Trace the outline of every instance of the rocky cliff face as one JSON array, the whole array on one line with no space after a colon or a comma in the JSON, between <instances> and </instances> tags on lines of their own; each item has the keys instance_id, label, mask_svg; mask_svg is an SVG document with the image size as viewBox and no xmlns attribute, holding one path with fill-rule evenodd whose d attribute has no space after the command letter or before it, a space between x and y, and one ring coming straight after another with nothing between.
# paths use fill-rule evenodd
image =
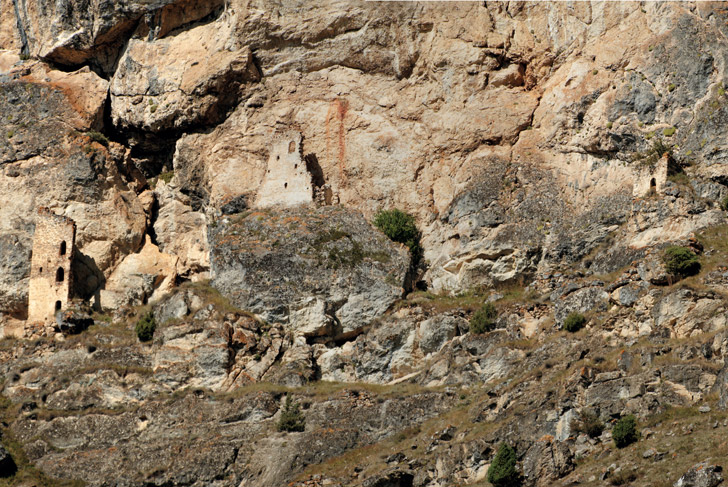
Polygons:
<instances>
[{"instance_id":1,"label":"rocky cliff face","mask_svg":"<svg viewBox=\"0 0 728 487\"><path fill-rule=\"evenodd\" d=\"M674 480L703 459L723 427L726 398L726 235L724 199L728 196L726 125L727 10L718 2L451 3L233 0L110 2L0 0L0 322L9 338L2 346L4 437L22 476L30 472L97 485L444 485L481 482L499 442L515 445L523 482L530 485ZM75 296L95 309L95 326L70 339L58 330L79 330L62 322L40 329L27 322L28 289L36 210L42 205L77 222L73 277ZM413 215L421 232L423 264L413 266L406 248L390 241L369 223L377 211L396 207ZM631 412L650 428L628 455L609 447L612 421ZM703 265L699 274L682 280L663 266L664 248L684 245ZM285 393L301 401L307 424L304 433L274 433ZM492 331L481 335L469 332L470 317L488 299L498 310ZM151 345L137 344L133 325L148 310L159 325ZM588 409L608 426L595 439L578 430L578 419ZM573 311L587 316L587 331L569 335L560 328ZM703 443L687 447L673 439L689 429L702 435ZM286 193L311 203L288 207ZM279 134L292 134L291 148L280 143Z\"/></svg>"}]
</instances>

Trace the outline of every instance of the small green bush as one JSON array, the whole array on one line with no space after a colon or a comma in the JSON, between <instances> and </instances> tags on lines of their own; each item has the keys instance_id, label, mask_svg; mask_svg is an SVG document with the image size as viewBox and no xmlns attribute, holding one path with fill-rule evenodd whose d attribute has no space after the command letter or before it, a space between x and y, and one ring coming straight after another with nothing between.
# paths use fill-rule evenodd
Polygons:
<instances>
[{"instance_id":1,"label":"small green bush","mask_svg":"<svg viewBox=\"0 0 728 487\"><path fill-rule=\"evenodd\" d=\"M639 434L637 430L637 425L636 418L632 415L627 415L618 420L613 429L612 434L615 444L619 448L623 448L635 442L639 439Z\"/></svg>"},{"instance_id":2,"label":"small green bush","mask_svg":"<svg viewBox=\"0 0 728 487\"><path fill-rule=\"evenodd\" d=\"M495 321L497 317L497 311L495 307L492 303L488 302L483 305L483 307L473 314L469 322L470 332L476 334L480 334L491 331L495 328Z\"/></svg>"},{"instance_id":3,"label":"small green bush","mask_svg":"<svg viewBox=\"0 0 728 487\"><path fill-rule=\"evenodd\" d=\"M677 246L667 247L663 255L663 261L666 271L671 274L681 276L688 276L697 274L700 270L701 266L697 256L689 248Z\"/></svg>"},{"instance_id":4,"label":"small green bush","mask_svg":"<svg viewBox=\"0 0 728 487\"><path fill-rule=\"evenodd\" d=\"M722 199L720 206L724 211L728 211L728 196L727 196Z\"/></svg>"},{"instance_id":5,"label":"small green bush","mask_svg":"<svg viewBox=\"0 0 728 487\"><path fill-rule=\"evenodd\" d=\"M516 469L516 454L514 449L506 443L501 443L497 452L487 472L487 480L496 487L510 487L516 485L518 479L518 475Z\"/></svg>"},{"instance_id":6,"label":"small green bush","mask_svg":"<svg viewBox=\"0 0 728 487\"><path fill-rule=\"evenodd\" d=\"M569 332L575 332L579 330L584 326L586 322L586 318L580 313L576 312L571 312L565 319L563 325L563 329Z\"/></svg>"},{"instance_id":7,"label":"small green bush","mask_svg":"<svg viewBox=\"0 0 728 487\"><path fill-rule=\"evenodd\" d=\"M579 414L579 419L575 421L575 424L572 424L572 428L577 432L582 432L593 438L599 437L602 433L605 426L597 414L590 410L582 410Z\"/></svg>"},{"instance_id":8,"label":"small green bush","mask_svg":"<svg viewBox=\"0 0 728 487\"><path fill-rule=\"evenodd\" d=\"M174 176L174 171L166 171L159 174L158 179L164 181L168 185L173 178Z\"/></svg>"},{"instance_id":9,"label":"small green bush","mask_svg":"<svg viewBox=\"0 0 728 487\"><path fill-rule=\"evenodd\" d=\"M137 323L135 329L137 335L140 341L145 342L152 340L154 332L156 328L156 324L153 313L150 311L143 316Z\"/></svg>"},{"instance_id":10,"label":"small green bush","mask_svg":"<svg viewBox=\"0 0 728 487\"><path fill-rule=\"evenodd\" d=\"M285 404L277 425L278 431L295 432L302 432L305 428L305 419L300 409L300 404L292 400L289 394L287 394Z\"/></svg>"},{"instance_id":11,"label":"small green bush","mask_svg":"<svg viewBox=\"0 0 728 487\"><path fill-rule=\"evenodd\" d=\"M419 262L422 256L422 250L420 244L421 235L416 226L414 216L397 209L391 210L383 210L377 213L372 223L393 241L404 244L409 248L412 258L412 263L415 267Z\"/></svg>"},{"instance_id":12,"label":"small green bush","mask_svg":"<svg viewBox=\"0 0 728 487\"><path fill-rule=\"evenodd\" d=\"M85 135L87 135L94 141L106 147L108 147L109 143L109 141L107 137L103 134L97 131L90 131Z\"/></svg>"}]
</instances>

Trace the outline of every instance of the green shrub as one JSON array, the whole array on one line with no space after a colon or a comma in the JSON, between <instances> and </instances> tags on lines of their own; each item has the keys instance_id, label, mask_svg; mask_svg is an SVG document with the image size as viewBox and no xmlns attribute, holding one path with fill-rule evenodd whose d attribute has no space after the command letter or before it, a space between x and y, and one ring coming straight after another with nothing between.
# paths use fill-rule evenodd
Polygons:
<instances>
[{"instance_id":1,"label":"green shrub","mask_svg":"<svg viewBox=\"0 0 728 487\"><path fill-rule=\"evenodd\" d=\"M618 420L613 429L612 434L615 444L619 448L623 448L635 442L639 439L639 435L637 428L636 418L632 415L627 415Z\"/></svg>"},{"instance_id":2,"label":"green shrub","mask_svg":"<svg viewBox=\"0 0 728 487\"><path fill-rule=\"evenodd\" d=\"M579 419L572 424L572 429L578 432L582 432L593 438L599 437L602 433L605 427L603 422L599 418L597 414L590 410L582 410L579 414Z\"/></svg>"},{"instance_id":3,"label":"green shrub","mask_svg":"<svg viewBox=\"0 0 728 487\"><path fill-rule=\"evenodd\" d=\"M700 271L701 265L696 255L689 248L677 246L667 247L663 255L663 261L666 271L671 274L681 276L688 276L696 274Z\"/></svg>"},{"instance_id":4,"label":"green shrub","mask_svg":"<svg viewBox=\"0 0 728 487\"><path fill-rule=\"evenodd\" d=\"M722 199L720 206L724 211L728 211L728 196L727 196Z\"/></svg>"},{"instance_id":5,"label":"green shrub","mask_svg":"<svg viewBox=\"0 0 728 487\"><path fill-rule=\"evenodd\" d=\"M580 313L576 312L571 312L565 319L563 325L563 329L569 332L575 332L579 330L584 326L586 322L586 318Z\"/></svg>"},{"instance_id":6,"label":"green shrub","mask_svg":"<svg viewBox=\"0 0 728 487\"><path fill-rule=\"evenodd\" d=\"M277 427L278 431L295 432L302 432L305 428L305 419L300 410L300 403L292 401L292 400L289 394L287 394L285 403L278 422Z\"/></svg>"},{"instance_id":7,"label":"green shrub","mask_svg":"<svg viewBox=\"0 0 728 487\"><path fill-rule=\"evenodd\" d=\"M137 335L140 341L145 342L152 340L154 332L156 328L156 324L153 313L149 310L137 323L135 329Z\"/></svg>"},{"instance_id":8,"label":"green shrub","mask_svg":"<svg viewBox=\"0 0 728 487\"><path fill-rule=\"evenodd\" d=\"M92 140L106 147L108 147L109 143L109 141L107 137L103 134L97 131L90 131L86 133L91 139Z\"/></svg>"},{"instance_id":9,"label":"green shrub","mask_svg":"<svg viewBox=\"0 0 728 487\"><path fill-rule=\"evenodd\" d=\"M173 178L174 176L174 171L166 171L159 174L158 179L164 181L168 185Z\"/></svg>"},{"instance_id":10,"label":"green shrub","mask_svg":"<svg viewBox=\"0 0 728 487\"><path fill-rule=\"evenodd\" d=\"M420 246L420 233L416 226L415 220L413 216L397 209L391 210L383 210L377 213L372 223L393 241L404 244L409 248L412 258L412 262L415 267L418 264L422 255L422 250Z\"/></svg>"},{"instance_id":11,"label":"green shrub","mask_svg":"<svg viewBox=\"0 0 728 487\"><path fill-rule=\"evenodd\" d=\"M473 314L469 322L470 332L476 334L480 334L491 331L495 328L495 321L497 317L497 312L495 307L492 303L488 302L483 305L483 307Z\"/></svg>"},{"instance_id":12,"label":"green shrub","mask_svg":"<svg viewBox=\"0 0 728 487\"><path fill-rule=\"evenodd\" d=\"M516 467L516 454L514 449L505 443L501 443L497 452L487 472L487 480L496 487L508 487L516 485L518 478Z\"/></svg>"}]
</instances>

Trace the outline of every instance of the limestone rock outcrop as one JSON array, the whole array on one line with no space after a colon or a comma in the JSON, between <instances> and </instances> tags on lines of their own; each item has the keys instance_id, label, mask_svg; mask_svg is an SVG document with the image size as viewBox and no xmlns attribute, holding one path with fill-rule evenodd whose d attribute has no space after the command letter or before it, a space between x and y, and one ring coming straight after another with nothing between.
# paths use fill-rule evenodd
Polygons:
<instances>
[{"instance_id":1,"label":"limestone rock outcrop","mask_svg":"<svg viewBox=\"0 0 728 487\"><path fill-rule=\"evenodd\" d=\"M500 442L514 446L526 485L576 485L603 481L651 485L653 472L670 462L669 481L722 446L723 412L728 403L728 251L727 246L728 9L709 2L381 2L233 0L126 0L110 2L0 0L0 324L9 339L0 342L3 418L0 430L43 474L98 485L260 486L377 485L400 483L419 487L482 483ZM77 250L71 269L76 297L99 305L73 335L27 324L29 263L40 205L77 222ZM393 243L368 223L379 210L398 208L415 216L425 256L415 269L405 247ZM670 245L701 247L702 272L692 277L667 275L662 253ZM615 453L611 436L614 420L628 413L649 424L639 445ZM285 394L294 395L307 422L304 432L275 431ZM468 320L487 301L497 308L492 331L471 333ZM149 310L158 325L151 342L139 343L133 326ZM587 435L574 420L589 411L604 426L601 435ZM573 310L586 315L585 328L572 334L560 328ZM709 463L695 466L682 483L710 474L709 484L722 475Z\"/></svg>"},{"instance_id":2,"label":"limestone rock outcrop","mask_svg":"<svg viewBox=\"0 0 728 487\"><path fill-rule=\"evenodd\" d=\"M410 261L407 249L390 241L381 233L377 231L358 213L341 207L303 208L294 209L269 209L225 217L214 227L210 237L212 285L229 298L237 306L260 315L269 323L286 323L296 333L311 337L320 335L334 337L355 335L388 309L403 293Z\"/></svg>"}]
</instances>

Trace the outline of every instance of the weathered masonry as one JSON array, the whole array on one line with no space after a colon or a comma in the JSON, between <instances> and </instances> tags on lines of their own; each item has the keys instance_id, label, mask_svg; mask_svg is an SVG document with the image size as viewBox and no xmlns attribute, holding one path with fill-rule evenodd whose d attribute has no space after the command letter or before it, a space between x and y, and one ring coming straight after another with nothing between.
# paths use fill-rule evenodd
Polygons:
<instances>
[{"instance_id":1,"label":"weathered masonry","mask_svg":"<svg viewBox=\"0 0 728 487\"><path fill-rule=\"evenodd\" d=\"M313 202L314 191L311 175L302 156L302 135L295 131L287 131L276 135L271 142L270 155L267 170L259 191L256 205L260 207L281 206L296 206Z\"/></svg>"},{"instance_id":2,"label":"weathered masonry","mask_svg":"<svg viewBox=\"0 0 728 487\"><path fill-rule=\"evenodd\" d=\"M29 289L29 297L28 318L29 322L47 322L53 319L57 311L66 308L71 296L71 265L75 248L76 226L74 220L55 214L47 208L41 207L38 212L33 243Z\"/></svg>"}]
</instances>

